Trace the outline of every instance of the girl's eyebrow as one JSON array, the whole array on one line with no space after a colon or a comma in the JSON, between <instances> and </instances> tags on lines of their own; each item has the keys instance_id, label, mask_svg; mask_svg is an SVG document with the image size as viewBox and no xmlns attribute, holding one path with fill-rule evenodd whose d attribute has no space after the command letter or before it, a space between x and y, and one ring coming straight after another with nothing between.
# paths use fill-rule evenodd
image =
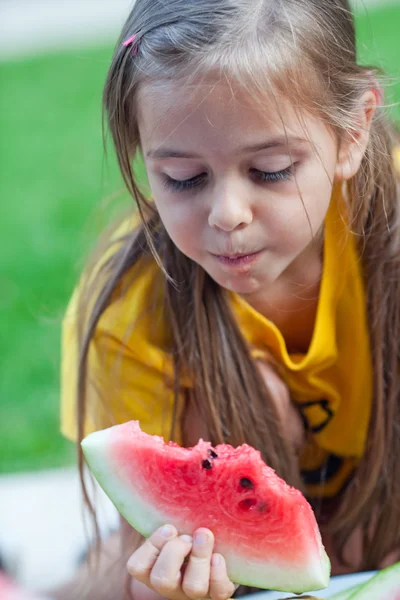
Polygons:
<instances>
[{"instance_id":1,"label":"girl's eyebrow","mask_svg":"<svg viewBox=\"0 0 400 600\"><path fill-rule=\"evenodd\" d=\"M294 136L287 136L283 135L268 141L238 149L234 152L238 154L244 153L255 152L268 149L292 146L293 144L302 145L308 141L306 139ZM198 158L202 158L201 154L183 152L172 148L167 148L160 147L154 150L150 150L145 154L149 158L156 159L179 158L193 159Z\"/></svg>"}]
</instances>

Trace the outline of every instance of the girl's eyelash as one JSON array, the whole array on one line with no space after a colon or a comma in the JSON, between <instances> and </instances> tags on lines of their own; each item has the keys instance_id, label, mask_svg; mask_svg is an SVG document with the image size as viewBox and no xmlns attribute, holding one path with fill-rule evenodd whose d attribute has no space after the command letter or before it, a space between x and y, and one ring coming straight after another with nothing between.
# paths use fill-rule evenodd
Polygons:
<instances>
[{"instance_id":1,"label":"girl's eyelash","mask_svg":"<svg viewBox=\"0 0 400 600\"><path fill-rule=\"evenodd\" d=\"M291 178L293 174L294 165L293 164L285 169L279 171L273 172L267 172L261 171L257 169L251 169L251 173L253 174L255 178L263 182L274 182L287 180Z\"/></svg>"},{"instance_id":2,"label":"girl's eyelash","mask_svg":"<svg viewBox=\"0 0 400 600\"><path fill-rule=\"evenodd\" d=\"M163 179L165 187L174 191L182 192L183 191L199 187L204 184L208 173L202 173L194 177L186 180L177 180L172 178L167 175L164 175ZM251 174L257 179L262 182L276 182L290 179L293 174L293 169L294 165L293 164L288 167L280 171L272 172L266 172L255 169L250 170Z\"/></svg>"},{"instance_id":3,"label":"girl's eyelash","mask_svg":"<svg viewBox=\"0 0 400 600\"><path fill-rule=\"evenodd\" d=\"M194 177L186 180L177 180L172 178L167 175L164 175L164 184L167 189L171 189L175 191L182 191L200 186L204 181L207 175L206 173L202 173Z\"/></svg>"}]
</instances>

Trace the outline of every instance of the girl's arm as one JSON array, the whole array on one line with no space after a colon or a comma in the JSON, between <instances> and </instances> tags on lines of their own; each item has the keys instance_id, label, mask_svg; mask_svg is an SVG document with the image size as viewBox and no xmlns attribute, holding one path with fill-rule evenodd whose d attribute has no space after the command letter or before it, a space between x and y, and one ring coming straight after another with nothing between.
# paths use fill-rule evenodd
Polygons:
<instances>
[{"instance_id":1,"label":"girl's arm","mask_svg":"<svg viewBox=\"0 0 400 600\"><path fill-rule=\"evenodd\" d=\"M291 400L289 390L285 383L270 364L265 361L258 359L256 362L258 369L276 405L277 411L283 425L286 436L288 440L293 446L296 452L300 451L305 442L305 432L303 422L298 411Z\"/></svg>"}]
</instances>

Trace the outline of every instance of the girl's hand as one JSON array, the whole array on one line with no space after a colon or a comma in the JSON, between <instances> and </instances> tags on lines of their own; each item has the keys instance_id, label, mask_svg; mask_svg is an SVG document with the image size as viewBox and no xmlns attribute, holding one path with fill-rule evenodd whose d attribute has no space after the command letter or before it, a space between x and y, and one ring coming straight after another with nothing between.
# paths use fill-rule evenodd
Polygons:
<instances>
[{"instance_id":1,"label":"girl's hand","mask_svg":"<svg viewBox=\"0 0 400 600\"><path fill-rule=\"evenodd\" d=\"M214 537L210 530L203 528L196 530L193 540L190 536L183 535L178 536L177 530L172 525L166 525L160 528L135 551L129 560L127 567L130 574L134 579L145 584L150 589L171 600L183 600L205 598L210 598L214 600L226 600L231 597L235 590L235 586L228 578L225 560L220 554L213 553Z\"/></svg>"}]
</instances>

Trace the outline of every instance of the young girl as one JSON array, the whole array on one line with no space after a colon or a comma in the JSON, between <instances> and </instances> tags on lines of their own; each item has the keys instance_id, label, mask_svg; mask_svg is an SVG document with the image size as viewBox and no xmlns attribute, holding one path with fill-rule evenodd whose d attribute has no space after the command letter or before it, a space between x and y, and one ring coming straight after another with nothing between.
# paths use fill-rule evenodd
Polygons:
<instances>
[{"instance_id":1,"label":"young girl","mask_svg":"<svg viewBox=\"0 0 400 600\"><path fill-rule=\"evenodd\" d=\"M64 324L62 426L63 434L79 442L88 432L137 418L143 430L192 446L200 436L214 443L250 444L261 451L265 461L290 483L302 489L314 507L335 572L377 568L400 558L400 388L399 365L400 313L400 198L394 163L395 133L384 114L377 70L357 64L353 18L347 0L136 0L118 43L107 80L104 101L121 171L138 210L113 233L109 246L88 269L71 304ZM129 588L137 598L162 595L175 600L205 597L224 600L234 593L222 556L214 553L212 532L201 528L191 540L167 524L144 544L137 538L115 554L136 549L128 562ZM150 199L141 191L132 166L138 153L143 157L151 190ZM127 540L131 529L122 522L121 538ZM116 587L107 595L102 586L103 597L116 598Z\"/></svg>"}]
</instances>

